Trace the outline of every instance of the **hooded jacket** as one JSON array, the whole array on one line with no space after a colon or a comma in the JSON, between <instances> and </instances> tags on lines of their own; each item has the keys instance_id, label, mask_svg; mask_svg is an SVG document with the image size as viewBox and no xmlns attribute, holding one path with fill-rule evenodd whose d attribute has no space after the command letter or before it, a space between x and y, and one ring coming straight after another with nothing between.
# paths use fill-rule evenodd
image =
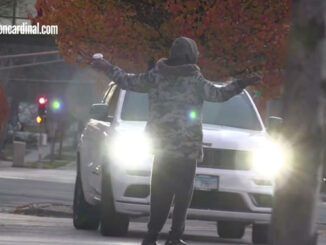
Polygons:
<instances>
[{"instance_id":1,"label":"hooded jacket","mask_svg":"<svg viewBox=\"0 0 326 245\"><path fill-rule=\"evenodd\" d=\"M141 74L131 74L125 72L117 66L110 65L106 73L109 78L116 83L123 89L137 92L148 93L149 97L149 119L147 123L146 130L149 134L152 140L154 154L163 154L177 158L185 158L197 160L202 160L203 156L202 143L202 109L204 101L219 102L225 101L242 91L244 86L241 82L237 80L222 86L217 86L211 81L204 78L196 64L198 55L198 50L195 42L188 38L181 37L175 40L172 46L169 59L163 58L158 61L153 69ZM185 62L179 63L180 58L186 57Z\"/></svg>"}]
</instances>

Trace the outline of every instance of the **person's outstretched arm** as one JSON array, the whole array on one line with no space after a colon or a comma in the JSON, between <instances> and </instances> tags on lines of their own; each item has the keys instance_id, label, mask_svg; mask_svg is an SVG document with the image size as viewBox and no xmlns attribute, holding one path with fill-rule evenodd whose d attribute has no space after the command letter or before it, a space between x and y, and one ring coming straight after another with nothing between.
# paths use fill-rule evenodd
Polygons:
<instances>
[{"instance_id":1,"label":"person's outstretched arm","mask_svg":"<svg viewBox=\"0 0 326 245\"><path fill-rule=\"evenodd\" d=\"M110 80L114 81L117 85L123 89L138 92L146 93L150 89L153 84L154 80L154 71L152 70L139 74L127 73L117 66L112 65L110 62L104 59L96 59L90 64L94 69L99 70L105 73Z\"/></svg>"},{"instance_id":2,"label":"person's outstretched arm","mask_svg":"<svg viewBox=\"0 0 326 245\"><path fill-rule=\"evenodd\" d=\"M221 85L217 85L213 82L206 79L202 76L200 76L199 81L199 92L200 90L203 97L203 100L213 102L221 102L226 101L236 95L243 91L244 88L257 82L261 78L254 76L256 77L251 77L243 79L238 79L231 82L227 84Z\"/></svg>"}]
</instances>

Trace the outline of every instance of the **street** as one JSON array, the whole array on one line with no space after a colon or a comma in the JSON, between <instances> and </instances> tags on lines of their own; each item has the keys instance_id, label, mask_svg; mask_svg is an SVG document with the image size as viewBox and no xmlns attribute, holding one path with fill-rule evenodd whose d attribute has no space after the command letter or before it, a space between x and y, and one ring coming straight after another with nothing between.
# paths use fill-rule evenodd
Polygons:
<instances>
[{"instance_id":1,"label":"street","mask_svg":"<svg viewBox=\"0 0 326 245\"><path fill-rule=\"evenodd\" d=\"M23 207L27 205L46 204L71 206L73 197L73 192L75 172L73 166L71 169L59 170L26 169L20 168L0 168L0 244L10 245L27 244L39 245L40 244L55 244L57 245L70 244L139 244L146 230L146 222L143 220L136 220L130 223L128 236L123 238L113 237L102 237L99 231L84 231L74 229L71 218L43 217L17 214L13 214L13 210L19 213L19 207ZM240 240L227 240L218 238L216 231L216 223L210 222L188 220L184 238L190 244L196 245L203 244L251 244L251 231L250 226L246 231L244 238ZM319 244L326 244L326 233L324 227L320 226L320 231ZM170 225L170 221L165 226L160 239L162 244L165 240Z\"/></svg>"},{"instance_id":2,"label":"street","mask_svg":"<svg viewBox=\"0 0 326 245\"><path fill-rule=\"evenodd\" d=\"M73 186L74 172L70 171L50 170L13 169L9 169L0 172L0 210L6 210L34 203L58 203L67 205L71 205L73 197Z\"/></svg>"},{"instance_id":3,"label":"street","mask_svg":"<svg viewBox=\"0 0 326 245\"><path fill-rule=\"evenodd\" d=\"M0 244L82 244L140 244L141 239L146 229L146 222L142 221L131 222L128 237L124 238L120 238L102 237L98 231L83 231L74 229L71 218L41 217L3 213L0 213ZM59 170L25 169L21 168L2 168L0 172L0 209L2 212L11 211L19 212L20 208L30 205L43 204L53 204L72 205L75 169ZM212 222L188 221L185 239L194 244L250 244L251 236L248 229L243 240L226 241L217 237L216 225ZM164 228L162 236L162 242L165 238L169 228L169 222Z\"/></svg>"},{"instance_id":4,"label":"street","mask_svg":"<svg viewBox=\"0 0 326 245\"><path fill-rule=\"evenodd\" d=\"M12 245L25 244L31 244L35 245L44 244L54 245L87 244L110 244L114 245L127 244L140 244L142 236L144 235L145 227L145 222L132 222L130 226L130 232L126 238L106 237L101 236L98 231L85 231L75 230L72 225L72 220L65 218L49 218L7 214L0 214L0 244ZM250 244L250 231L246 232L245 238L241 240L224 240L217 237L214 223L192 221L188 225L185 238L189 243L194 245L205 244ZM166 233L167 225L160 241L163 243Z\"/></svg>"}]
</instances>

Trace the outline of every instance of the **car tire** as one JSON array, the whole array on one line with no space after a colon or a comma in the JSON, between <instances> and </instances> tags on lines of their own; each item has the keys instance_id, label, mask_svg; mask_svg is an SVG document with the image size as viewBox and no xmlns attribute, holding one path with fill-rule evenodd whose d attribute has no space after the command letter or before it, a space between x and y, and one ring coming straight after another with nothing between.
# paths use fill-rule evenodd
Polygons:
<instances>
[{"instance_id":1,"label":"car tire","mask_svg":"<svg viewBox=\"0 0 326 245\"><path fill-rule=\"evenodd\" d=\"M269 242L269 230L270 226L267 224L253 224L252 231L252 242L255 244L268 244Z\"/></svg>"},{"instance_id":2,"label":"car tire","mask_svg":"<svg viewBox=\"0 0 326 245\"><path fill-rule=\"evenodd\" d=\"M100 231L103 236L124 236L128 233L129 221L129 217L125 215L117 213L115 210L111 185L111 181L110 174L107 173L107 171L103 171L102 176L102 187L101 202Z\"/></svg>"},{"instance_id":3,"label":"car tire","mask_svg":"<svg viewBox=\"0 0 326 245\"><path fill-rule=\"evenodd\" d=\"M243 237L245 230L246 225L245 223L230 221L218 221L217 224L217 232L219 236L219 237L223 238L240 239Z\"/></svg>"},{"instance_id":4,"label":"car tire","mask_svg":"<svg viewBox=\"0 0 326 245\"><path fill-rule=\"evenodd\" d=\"M80 173L79 169L78 168L76 178L74 194L73 207L73 224L76 229L89 230L97 230L99 225L99 208L96 206L91 205L85 201L82 185Z\"/></svg>"}]
</instances>

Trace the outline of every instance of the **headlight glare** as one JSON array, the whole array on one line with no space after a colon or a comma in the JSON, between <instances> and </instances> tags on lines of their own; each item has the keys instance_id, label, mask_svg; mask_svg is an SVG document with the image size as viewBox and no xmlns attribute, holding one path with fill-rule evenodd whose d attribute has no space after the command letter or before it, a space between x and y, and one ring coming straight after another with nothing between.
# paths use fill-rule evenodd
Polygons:
<instances>
[{"instance_id":1,"label":"headlight glare","mask_svg":"<svg viewBox=\"0 0 326 245\"><path fill-rule=\"evenodd\" d=\"M127 133L125 134L121 134L116 136L112 141L109 147L110 156L115 162L115 163L123 168L131 170L139 168L143 164L151 157L151 146L149 138L144 134L139 134Z\"/></svg>"},{"instance_id":2,"label":"headlight glare","mask_svg":"<svg viewBox=\"0 0 326 245\"><path fill-rule=\"evenodd\" d=\"M285 158L285 154L284 151L280 145L275 142L267 142L263 144L260 147L254 151L252 159L252 169L258 177L273 179L274 178L281 172L284 167Z\"/></svg>"}]
</instances>

